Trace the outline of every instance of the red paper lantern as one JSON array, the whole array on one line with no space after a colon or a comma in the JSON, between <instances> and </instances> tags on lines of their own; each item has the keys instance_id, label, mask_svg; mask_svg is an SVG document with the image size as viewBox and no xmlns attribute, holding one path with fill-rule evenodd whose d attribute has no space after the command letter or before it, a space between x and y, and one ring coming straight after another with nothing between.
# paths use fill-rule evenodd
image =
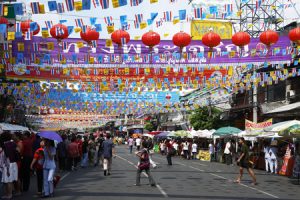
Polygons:
<instances>
[{"instance_id":1,"label":"red paper lantern","mask_svg":"<svg viewBox=\"0 0 300 200\"><path fill-rule=\"evenodd\" d=\"M210 47L211 48L215 47L219 45L221 41L221 37L216 33L211 31L207 33L202 37L202 43L206 46Z\"/></svg>"},{"instance_id":2,"label":"red paper lantern","mask_svg":"<svg viewBox=\"0 0 300 200\"><path fill-rule=\"evenodd\" d=\"M259 37L260 41L264 44L268 46L270 46L274 44L278 41L279 37L278 33L272 30L266 30L268 31L264 31Z\"/></svg>"},{"instance_id":3,"label":"red paper lantern","mask_svg":"<svg viewBox=\"0 0 300 200\"><path fill-rule=\"evenodd\" d=\"M30 30L30 23L33 21L29 20L25 20L27 21L22 21L21 24L21 29L22 33L24 33L28 31L29 28Z\"/></svg>"},{"instance_id":4,"label":"red paper lantern","mask_svg":"<svg viewBox=\"0 0 300 200\"><path fill-rule=\"evenodd\" d=\"M124 45L122 44L126 44L130 41L130 37L129 33L123 30L117 30L113 32L111 36L112 41L120 46Z\"/></svg>"},{"instance_id":5,"label":"red paper lantern","mask_svg":"<svg viewBox=\"0 0 300 200\"><path fill-rule=\"evenodd\" d=\"M33 31L31 30L30 29L30 24L34 22L31 20L25 20L27 21L22 21L21 24L21 29L22 33L26 33L29 29L33 35L37 35L38 34L40 30L40 27L37 23L37 29Z\"/></svg>"},{"instance_id":6,"label":"red paper lantern","mask_svg":"<svg viewBox=\"0 0 300 200\"><path fill-rule=\"evenodd\" d=\"M99 38L99 32L95 31L97 30L91 29L89 26L86 30L86 31L84 34L81 30L80 35L81 39L89 43L94 40L98 40Z\"/></svg>"},{"instance_id":7,"label":"red paper lantern","mask_svg":"<svg viewBox=\"0 0 300 200\"><path fill-rule=\"evenodd\" d=\"M232 41L234 45L235 44L237 46L241 47L249 44L250 42L250 35L248 33L244 32L239 32L235 33L232 37Z\"/></svg>"},{"instance_id":8,"label":"red paper lantern","mask_svg":"<svg viewBox=\"0 0 300 200\"><path fill-rule=\"evenodd\" d=\"M50 30L50 33L52 37L58 40L60 40L68 38L68 30L67 26L66 26L62 24L58 24L54 25ZM57 28L61 29L62 31L62 33L58 33L57 35Z\"/></svg>"},{"instance_id":9,"label":"red paper lantern","mask_svg":"<svg viewBox=\"0 0 300 200\"><path fill-rule=\"evenodd\" d=\"M148 32L144 34L143 33L142 40L142 41L145 45L150 47L151 49L154 46L159 44L160 42L160 35L158 33L151 31Z\"/></svg>"},{"instance_id":10,"label":"red paper lantern","mask_svg":"<svg viewBox=\"0 0 300 200\"><path fill-rule=\"evenodd\" d=\"M9 23L7 18L3 17L0 17L0 24L8 24Z\"/></svg>"},{"instance_id":11,"label":"red paper lantern","mask_svg":"<svg viewBox=\"0 0 300 200\"><path fill-rule=\"evenodd\" d=\"M296 27L298 28L295 28L289 31L289 39L293 42L294 42L298 44L300 44L300 27Z\"/></svg>"},{"instance_id":12,"label":"red paper lantern","mask_svg":"<svg viewBox=\"0 0 300 200\"><path fill-rule=\"evenodd\" d=\"M174 45L180 47L182 49L184 47L189 45L191 41L191 36L188 34L182 31L177 33L173 36L172 40Z\"/></svg>"}]
</instances>

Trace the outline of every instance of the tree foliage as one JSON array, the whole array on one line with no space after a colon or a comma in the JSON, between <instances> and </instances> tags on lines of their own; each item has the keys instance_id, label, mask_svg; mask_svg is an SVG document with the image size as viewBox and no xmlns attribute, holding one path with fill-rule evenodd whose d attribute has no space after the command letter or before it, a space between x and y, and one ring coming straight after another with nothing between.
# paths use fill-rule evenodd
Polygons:
<instances>
[{"instance_id":1,"label":"tree foliage","mask_svg":"<svg viewBox=\"0 0 300 200\"><path fill-rule=\"evenodd\" d=\"M190 117L190 122L194 129L197 130L202 130L206 129L210 130L211 129L215 129L219 128L223 126L223 122L221 121L220 116L222 112L216 108L212 107L211 108L207 107L204 107L196 109Z\"/></svg>"},{"instance_id":2,"label":"tree foliage","mask_svg":"<svg viewBox=\"0 0 300 200\"><path fill-rule=\"evenodd\" d=\"M150 122L149 122L145 124L144 128L150 132L155 130L155 129L154 125Z\"/></svg>"}]
</instances>

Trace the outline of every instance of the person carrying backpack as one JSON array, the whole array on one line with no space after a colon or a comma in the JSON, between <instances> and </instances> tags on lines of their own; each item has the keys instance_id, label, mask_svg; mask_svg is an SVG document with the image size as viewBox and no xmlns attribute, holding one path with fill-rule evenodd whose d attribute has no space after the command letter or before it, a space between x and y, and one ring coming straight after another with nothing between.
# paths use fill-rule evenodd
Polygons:
<instances>
[{"instance_id":1,"label":"person carrying backpack","mask_svg":"<svg viewBox=\"0 0 300 200\"><path fill-rule=\"evenodd\" d=\"M142 149L142 150L136 153L136 154L139 158L140 159L138 165L137 173L136 178L136 186L140 186L140 177L143 170L145 170L145 171L148 176L149 182L152 187L155 187L156 185L150 172L150 164L149 153L147 149L145 148Z\"/></svg>"}]
</instances>

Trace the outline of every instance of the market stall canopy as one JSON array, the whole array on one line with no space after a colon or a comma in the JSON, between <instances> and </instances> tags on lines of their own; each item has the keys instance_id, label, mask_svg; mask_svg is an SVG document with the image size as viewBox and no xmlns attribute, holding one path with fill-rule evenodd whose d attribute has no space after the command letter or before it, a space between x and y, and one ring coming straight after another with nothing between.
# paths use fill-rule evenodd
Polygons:
<instances>
[{"instance_id":1,"label":"market stall canopy","mask_svg":"<svg viewBox=\"0 0 300 200\"><path fill-rule=\"evenodd\" d=\"M281 122L271 125L273 126L271 126L264 128L264 131L267 132L278 132L283 131L294 125L300 125L300 121L296 120L291 120L287 121Z\"/></svg>"},{"instance_id":2,"label":"market stall canopy","mask_svg":"<svg viewBox=\"0 0 300 200\"><path fill-rule=\"evenodd\" d=\"M178 130L180 131L172 132L169 134L167 135L170 137L180 137L185 138L183 137L189 138L193 138L193 136L190 132L183 130Z\"/></svg>"},{"instance_id":3,"label":"market stall canopy","mask_svg":"<svg viewBox=\"0 0 300 200\"><path fill-rule=\"evenodd\" d=\"M280 131L279 134L281 136L289 136L296 137L298 136L299 138L300 134L300 125L298 124L294 124L296 125L293 125L289 127L284 130Z\"/></svg>"},{"instance_id":4,"label":"market stall canopy","mask_svg":"<svg viewBox=\"0 0 300 200\"><path fill-rule=\"evenodd\" d=\"M17 125L6 123L0 123L0 130L3 130L1 131L0 132L5 131L26 131L30 130L28 128L23 126Z\"/></svg>"},{"instance_id":5,"label":"market stall canopy","mask_svg":"<svg viewBox=\"0 0 300 200\"><path fill-rule=\"evenodd\" d=\"M227 126L229 127L223 127L216 130L213 134L215 136L225 136L236 135L241 132L243 131L235 127Z\"/></svg>"},{"instance_id":6,"label":"market stall canopy","mask_svg":"<svg viewBox=\"0 0 300 200\"><path fill-rule=\"evenodd\" d=\"M191 135L194 137L207 138L211 138L213 134L215 131L216 130L210 130L204 129L206 130L202 130L194 131L196 130L191 131Z\"/></svg>"}]
</instances>

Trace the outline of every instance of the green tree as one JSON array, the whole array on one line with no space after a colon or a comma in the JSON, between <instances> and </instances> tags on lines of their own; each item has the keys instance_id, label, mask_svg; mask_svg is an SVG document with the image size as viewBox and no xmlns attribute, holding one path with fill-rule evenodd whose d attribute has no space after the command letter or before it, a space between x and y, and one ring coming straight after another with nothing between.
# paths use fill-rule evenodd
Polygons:
<instances>
[{"instance_id":1,"label":"green tree","mask_svg":"<svg viewBox=\"0 0 300 200\"><path fill-rule=\"evenodd\" d=\"M155 130L155 129L154 125L150 122L149 122L145 124L144 128L150 132Z\"/></svg>"},{"instance_id":2,"label":"green tree","mask_svg":"<svg viewBox=\"0 0 300 200\"><path fill-rule=\"evenodd\" d=\"M219 128L223 126L223 122L221 121L220 116L222 112L216 108L212 107L211 108L207 107L197 108L191 115L190 118L190 122L194 129L197 130L202 130L206 129L210 130L211 129L215 129Z\"/></svg>"}]
</instances>

